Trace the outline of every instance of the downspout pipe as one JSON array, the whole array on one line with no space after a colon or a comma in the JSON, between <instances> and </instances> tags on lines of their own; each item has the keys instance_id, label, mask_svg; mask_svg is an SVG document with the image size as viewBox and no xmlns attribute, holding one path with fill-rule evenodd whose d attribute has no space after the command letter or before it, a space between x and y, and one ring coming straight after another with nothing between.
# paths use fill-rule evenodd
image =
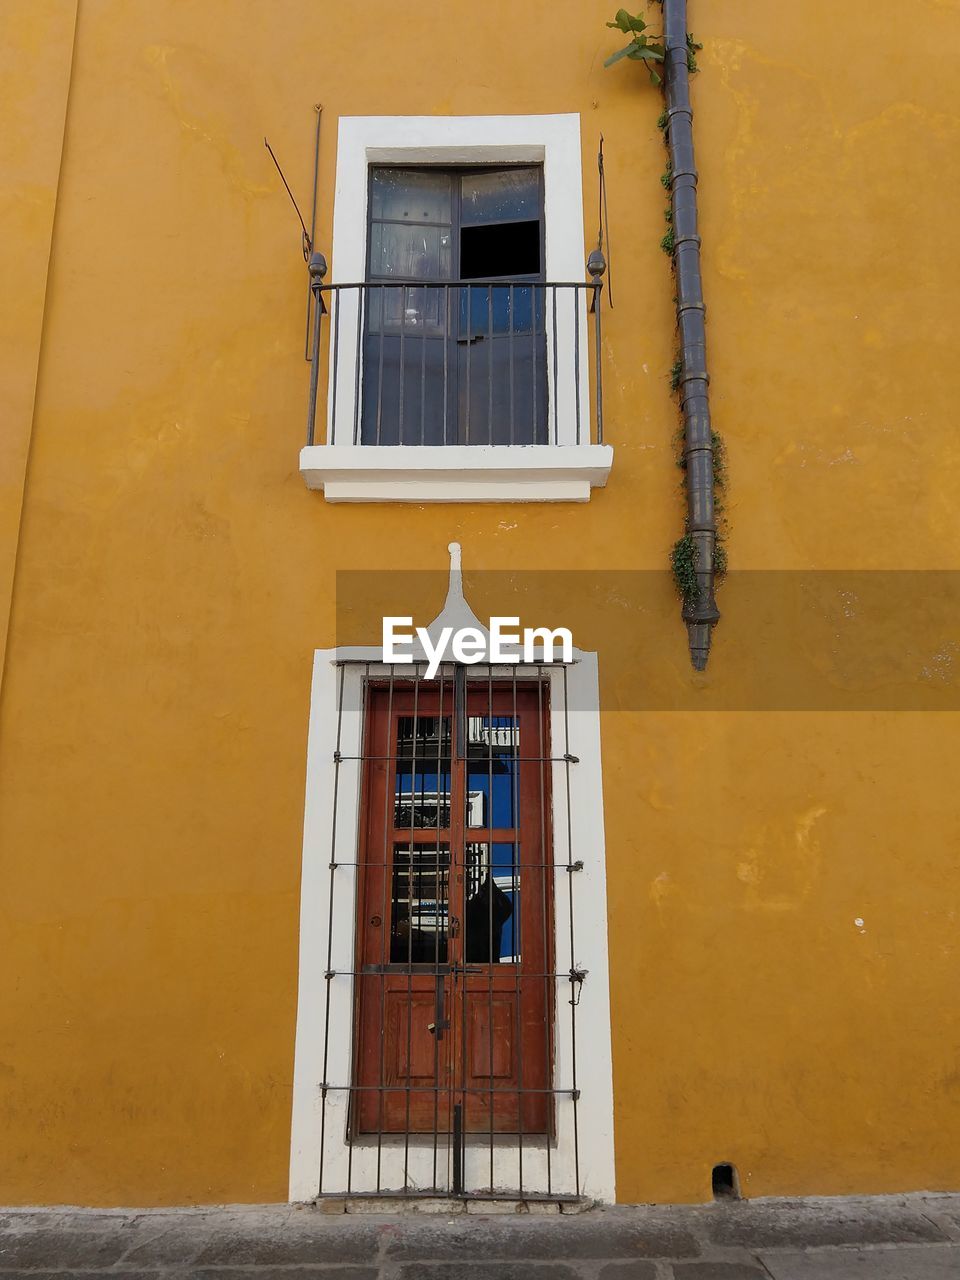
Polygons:
<instances>
[{"instance_id":1,"label":"downspout pipe","mask_svg":"<svg viewBox=\"0 0 960 1280\"><path fill-rule=\"evenodd\" d=\"M683 419L687 501L687 530L696 548L697 596L683 599L682 618L687 625L690 656L695 670L706 669L712 629L720 617L714 596L716 531L713 444L708 390L709 380L706 357L705 318L698 225L697 186L688 64L686 0L663 0L664 30L664 80L670 162L677 306L681 369L680 388Z\"/></svg>"}]
</instances>

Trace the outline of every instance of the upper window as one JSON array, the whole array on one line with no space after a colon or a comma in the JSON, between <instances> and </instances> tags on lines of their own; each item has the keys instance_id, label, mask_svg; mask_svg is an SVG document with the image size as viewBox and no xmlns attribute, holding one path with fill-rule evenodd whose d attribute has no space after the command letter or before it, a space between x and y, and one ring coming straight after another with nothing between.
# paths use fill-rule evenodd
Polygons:
<instances>
[{"instance_id":1,"label":"upper window","mask_svg":"<svg viewBox=\"0 0 960 1280\"><path fill-rule=\"evenodd\" d=\"M601 326L596 279L587 280L579 121L576 115L345 118L340 118L330 277L315 272L307 437L299 468L309 488L322 488L329 501L587 501L592 488L605 485L614 452L602 443Z\"/></svg>"},{"instance_id":2,"label":"upper window","mask_svg":"<svg viewBox=\"0 0 960 1280\"><path fill-rule=\"evenodd\" d=\"M541 165L452 169L371 166L370 173L366 316L364 341L361 444L536 444L548 440L548 391L543 260L543 186Z\"/></svg>"}]
</instances>

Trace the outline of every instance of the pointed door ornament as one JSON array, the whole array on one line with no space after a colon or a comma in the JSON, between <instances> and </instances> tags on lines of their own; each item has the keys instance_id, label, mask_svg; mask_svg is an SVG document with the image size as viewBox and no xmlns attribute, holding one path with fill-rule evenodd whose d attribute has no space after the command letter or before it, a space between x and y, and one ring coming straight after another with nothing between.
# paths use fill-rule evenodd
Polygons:
<instances>
[{"instance_id":1,"label":"pointed door ornament","mask_svg":"<svg viewBox=\"0 0 960 1280\"><path fill-rule=\"evenodd\" d=\"M444 628L452 628L454 633L467 628L473 628L482 633L488 649L490 641L489 629L481 623L466 600L463 591L461 545L457 542L451 542L448 546L450 561L448 589L445 601L440 613L427 628L432 643L437 643Z\"/></svg>"}]
</instances>

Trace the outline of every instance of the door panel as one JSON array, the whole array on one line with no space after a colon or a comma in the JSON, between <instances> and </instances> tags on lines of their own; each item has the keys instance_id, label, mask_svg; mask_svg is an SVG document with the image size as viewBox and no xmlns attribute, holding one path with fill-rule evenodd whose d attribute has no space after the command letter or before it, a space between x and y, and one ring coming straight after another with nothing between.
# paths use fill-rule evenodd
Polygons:
<instances>
[{"instance_id":1,"label":"door panel","mask_svg":"<svg viewBox=\"0 0 960 1280\"><path fill-rule=\"evenodd\" d=\"M550 1063L552 1059L552 934L550 844L543 818L549 811L543 757L548 755L542 698L526 687L499 688L480 682L466 687L462 734L453 734L453 692L424 684L370 690L363 778L357 942L357 1025L352 1128L361 1133L449 1133L454 1108L460 1109L466 1133L544 1133L550 1130ZM466 744L458 758L453 739Z\"/></svg>"},{"instance_id":2,"label":"door panel","mask_svg":"<svg viewBox=\"0 0 960 1280\"><path fill-rule=\"evenodd\" d=\"M480 283L461 286L459 303L458 372L460 435L462 443L523 444L548 444L548 380L543 285L538 283L506 285Z\"/></svg>"},{"instance_id":3,"label":"door panel","mask_svg":"<svg viewBox=\"0 0 960 1280\"><path fill-rule=\"evenodd\" d=\"M469 993L468 998L468 1033L470 1077L471 1084L487 1078L512 1080L515 1074L514 1051L516 1006L511 994L500 993L494 996L486 993Z\"/></svg>"},{"instance_id":4,"label":"door panel","mask_svg":"<svg viewBox=\"0 0 960 1280\"><path fill-rule=\"evenodd\" d=\"M540 1134L550 1131L549 1080L548 1056L549 1029L546 1023L546 985L542 978L516 980L500 972L495 979L468 974L463 1025L465 1130L475 1133L509 1133Z\"/></svg>"}]
</instances>

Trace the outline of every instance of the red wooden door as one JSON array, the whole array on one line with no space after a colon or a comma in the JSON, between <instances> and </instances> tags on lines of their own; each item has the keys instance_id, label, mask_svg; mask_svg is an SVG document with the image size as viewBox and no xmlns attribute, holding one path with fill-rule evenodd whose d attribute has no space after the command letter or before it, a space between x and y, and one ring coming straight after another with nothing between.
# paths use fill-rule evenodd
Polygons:
<instances>
[{"instance_id":1,"label":"red wooden door","mask_svg":"<svg viewBox=\"0 0 960 1280\"><path fill-rule=\"evenodd\" d=\"M450 1133L456 1107L467 1132L542 1134L549 1131L552 998L552 930L546 689L478 680L467 682L459 707L449 682L370 688L365 736L358 905L356 1044L352 1120L355 1133Z\"/></svg>"}]
</instances>

